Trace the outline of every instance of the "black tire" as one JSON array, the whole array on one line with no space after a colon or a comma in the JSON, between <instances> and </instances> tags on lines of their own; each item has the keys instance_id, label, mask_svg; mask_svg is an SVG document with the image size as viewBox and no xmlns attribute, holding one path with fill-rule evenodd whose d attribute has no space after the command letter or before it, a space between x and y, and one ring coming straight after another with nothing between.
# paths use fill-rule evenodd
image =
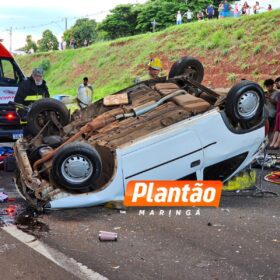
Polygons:
<instances>
[{"instance_id":1,"label":"black tire","mask_svg":"<svg viewBox=\"0 0 280 280\"><path fill-rule=\"evenodd\" d=\"M225 107L225 111L228 117L235 123L240 123L242 127L247 128L251 127L250 126L251 121L254 123L260 119L263 113L265 101L265 96L262 88L256 83L247 80L239 83L233 86L228 93L226 100Z\"/></svg>"},{"instance_id":2,"label":"black tire","mask_svg":"<svg viewBox=\"0 0 280 280\"><path fill-rule=\"evenodd\" d=\"M53 159L51 175L55 183L64 188L71 191L81 191L86 190L89 188L96 188L95 184L96 180L100 177L101 173L102 167L101 159L97 151L91 145L83 143L74 142L61 148L56 154Z\"/></svg>"},{"instance_id":3,"label":"black tire","mask_svg":"<svg viewBox=\"0 0 280 280\"><path fill-rule=\"evenodd\" d=\"M44 98L33 103L31 109L28 114L27 119L27 123L26 130L35 137L43 127L50 119L50 112L55 112L60 124L63 126L67 125L70 121L69 111L65 105L61 102L57 100L49 98ZM59 130L54 124L50 123L43 133L43 136L54 135L59 134Z\"/></svg>"},{"instance_id":4,"label":"black tire","mask_svg":"<svg viewBox=\"0 0 280 280\"><path fill-rule=\"evenodd\" d=\"M200 83L203 81L204 73L204 68L201 62L198 60L192 57L186 56L187 57L183 57L174 63L171 68L169 72L169 78L171 78L182 75L188 75L190 79L194 80Z\"/></svg>"}]
</instances>

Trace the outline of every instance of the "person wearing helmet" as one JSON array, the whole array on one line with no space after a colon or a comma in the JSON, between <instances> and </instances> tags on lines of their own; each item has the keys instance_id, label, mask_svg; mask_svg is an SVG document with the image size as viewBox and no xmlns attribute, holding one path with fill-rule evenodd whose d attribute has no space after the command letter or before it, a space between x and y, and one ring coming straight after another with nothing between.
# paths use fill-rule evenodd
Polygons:
<instances>
[{"instance_id":1,"label":"person wearing helmet","mask_svg":"<svg viewBox=\"0 0 280 280\"><path fill-rule=\"evenodd\" d=\"M159 78L161 70L162 70L162 64L161 60L157 57L153 57L152 53L150 56L150 60L149 61L146 65L148 66L148 73L145 75L141 77L137 77L134 81L135 84L139 83L142 81L143 81L151 79L155 79Z\"/></svg>"},{"instance_id":2,"label":"person wearing helmet","mask_svg":"<svg viewBox=\"0 0 280 280\"><path fill-rule=\"evenodd\" d=\"M150 62L148 64L149 68L148 69L149 77L150 75L151 79L154 79L158 78L160 73L162 69L162 64L161 60L157 57L153 58L151 58Z\"/></svg>"},{"instance_id":3,"label":"person wearing helmet","mask_svg":"<svg viewBox=\"0 0 280 280\"><path fill-rule=\"evenodd\" d=\"M32 75L25 80L20 83L17 92L15 96L14 102L24 105L28 105L31 103L43 98L48 98L50 97L47 85L45 80L43 80L43 69L39 68L34 68L32 72Z\"/></svg>"}]
</instances>

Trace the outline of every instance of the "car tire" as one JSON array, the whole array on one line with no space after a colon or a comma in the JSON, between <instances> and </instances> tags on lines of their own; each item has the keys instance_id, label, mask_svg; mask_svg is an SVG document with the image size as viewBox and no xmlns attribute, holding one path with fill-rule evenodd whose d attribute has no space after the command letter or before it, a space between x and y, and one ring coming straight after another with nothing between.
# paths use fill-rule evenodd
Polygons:
<instances>
[{"instance_id":1,"label":"car tire","mask_svg":"<svg viewBox=\"0 0 280 280\"><path fill-rule=\"evenodd\" d=\"M55 155L53 161L51 174L55 184L60 186L70 191L81 191L89 189L96 189L95 182L100 177L102 168L102 164L101 159L98 153L95 148L88 144L75 142L61 148Z\"/></svg>"},{"instance_id":2,"label":"car tire","mask_svg":"<svg viewBox=\"0 0 280 280\"><path fill-rule=\"evenodd\" d=\"M65 105L61 102L57 100L50 98L44 98L33 103L31 109L28 114L27 119L27 123L26 130L34 136L38 134L46 122L50 119L49 112L55 112L59 123L63 126L67 125L70 121L70 116L69 111ZM53 131L49 131L49 133L46 129L43 133L43 136L46 136L55 134L59 134L59 130L57 128ZM51 125L47 127L51 130ZM40 123L40 119L41 121L43 123Z\"/></svg>"},{"instance_id":3,"label":"car tire","mask_svg":"<svg viewBox=\"0 0 280 280\"><path fill-rule=\"evenodd\" d=\"M204 68L201 62L198 60L192 57L186 56L187 57L183 57L174 63L171 68L169 72L169 78L173 78L177 76L184 75L188 75L190 79L197 81L199 83L201 83L203 79L204 75Z\"/></svg>"},{"instance_id":4,"label":"car tire","mask_svg":"<svg viewBox=\"0 0 280 280\"><path fill-rule=\"evenodd\" d=\"M265 96L262 88L256 83L247 80L239 83L233 86L228 93L225 104L225 111L227 115L234 123L238 123L245 128L249 128L251 122L255 123L261 117L263 113L265 100Z\"/></svg>"}]
</instances>

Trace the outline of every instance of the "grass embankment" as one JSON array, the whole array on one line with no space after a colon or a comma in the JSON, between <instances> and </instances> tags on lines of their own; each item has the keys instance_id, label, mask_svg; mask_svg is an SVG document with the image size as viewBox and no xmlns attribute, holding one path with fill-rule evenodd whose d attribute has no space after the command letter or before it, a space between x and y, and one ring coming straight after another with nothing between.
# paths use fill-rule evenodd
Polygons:
<instances>
[{"instance_id":1,"label":"grass embankment","mask_svg":"<svg viewBox=\"0 0 280 280\"><path fill-rule=\"evenodd\" d=\"M64 93L74 95L84 76L88 76L90 81L95 86L95 100L132 84L135 77L145 74L145 62L149 61L149 53L155 53L164 61L164 71L166 75L172 63L183 55L191 55L200 59L205 67L205 74L204 84L216 87L229 86L241 78L247 78L261 83L265 78L280 76L280 10L236 19L228 19L197 22L172 27L160 32L152 33L105 42L100 42L83 49L59 51L23 56L16 59L26 75L30 74L32 68L44 64L47 69L45 78L52 94Z\"/></svg>"}]
</instances>

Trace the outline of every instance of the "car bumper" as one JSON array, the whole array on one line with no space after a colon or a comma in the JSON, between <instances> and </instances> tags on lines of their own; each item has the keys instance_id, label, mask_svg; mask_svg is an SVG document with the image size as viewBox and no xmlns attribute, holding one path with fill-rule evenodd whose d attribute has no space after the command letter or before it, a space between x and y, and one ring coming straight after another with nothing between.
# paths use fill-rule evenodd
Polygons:
<instances>
[{"instance_id":1,"label":"car bumper","mask_svg":"<svg viewBox=\"0 0 280 280\"><path fill-rule=\"evenodd\" d=\"M3 138L11 140L15 140L19 139L23 137L23 130L21 129L0 129L0 138Z\"/></svg>"}]
</instances>

